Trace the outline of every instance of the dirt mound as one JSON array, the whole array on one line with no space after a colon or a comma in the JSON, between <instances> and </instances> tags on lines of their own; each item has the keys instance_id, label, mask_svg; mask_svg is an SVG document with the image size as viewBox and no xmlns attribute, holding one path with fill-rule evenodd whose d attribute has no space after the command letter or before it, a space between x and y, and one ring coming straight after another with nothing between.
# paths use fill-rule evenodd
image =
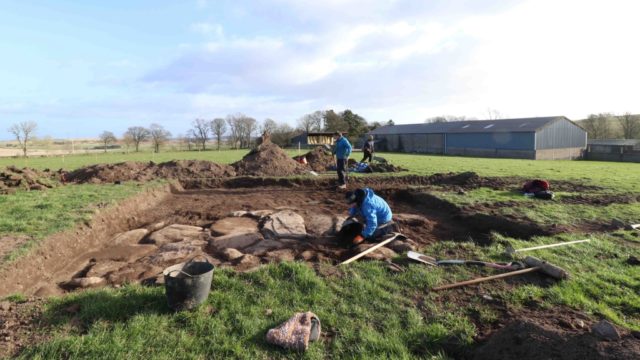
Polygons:
<instances>
[{"instance_id":1,"label":"dirt mound","mask_svg":"<svg viewBox=\"0 0 640 360\"><path fill-rule=\"evenodd\" d=\"M317 147L303 156L307 158L306 159L308 164L314 171L320 172L328 170L330 167L335 165L335 161L332 154L329 151L322 147Z\"/></svg>"},{"instance_id":2,"label":"dirt mound","mask_svg":"<svg viewBox=\"0 0 640 360\"><path fill-rule=\"evenodd\" d=\"M536 324L526 321L515 321L497 332L475 351L472 359L598 359L640 359L640 342L629 335L618 342L609 342L599 341L594 335L584 332L580 333L565 331L558 328Z\"/></svg>"},{"instance_id":3,"label":"dirt mound","mask_svg":"<svg viewBox=\"0 0 640 360\"><path fill-rule=\"evenodd\" d=\"M59 185L60 172L53 172L49 170L42 171L34 169L26 168L20 169L14 166L10 166L0 171L0 194L6 194L15 192L17 189L30 190L41 190L47 188L51 188Z\"/></svg>"},{"instance_id":4,"label":"dirt mound","mask_svg":"<svg viewBox=\"0 0 640 360\"><path fill-rule=\"evenodd\" d=\"M182 181L187 181L194 178L199 179L229 177L235 176L235 172L232 167L203 160L179 160L156 164L152 162L145 163L141 162L126 162L114 164L99 164L93 165L70 172L65 175L65 180L70 182L81 183L105 183L123 181L149 181L155 179L176 179Z\"/></svg>"},{"instance_id":5,"label":"dirt mound","mask_svg":"<svg viewBox=\"0 0 640 360\"><path fill-rule=\"evenodd\" d=\"M233 165L238 175L257 176L287 176L304 174L307 171L304 165L300 164L290 157L277 145L271 142L268 139L258 146Z\"/></svg>"},{"instance_id":6,"label":"dirt mound","mask_svg":"<svg viewBox=\"0 0 640 360\"><path fill-rule=\"evenodd\" d=\"M374 173L378 173L395 172L407 171L407 169L387 163L372 163L370 164L369 165L368 172Z\"/></svg>"}]
</instances>

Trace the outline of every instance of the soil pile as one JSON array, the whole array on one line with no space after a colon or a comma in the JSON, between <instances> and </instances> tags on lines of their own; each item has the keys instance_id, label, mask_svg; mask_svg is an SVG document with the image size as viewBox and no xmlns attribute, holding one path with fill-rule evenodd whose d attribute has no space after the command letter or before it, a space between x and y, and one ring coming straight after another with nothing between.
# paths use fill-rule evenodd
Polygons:
<instances>
[{"instance_id":1,"label":"soil pile","mask_svg":"<svg viewBox=\"0 0 640 360\"><path fill-rule=\"evenodd\" d=\"M156 164L152 162L126 162L114 164L98 164L79 169L65 174L65 180L70 182L81 183L105 183L125 181L149 181L155 179L176 179L182 181L193 179L200 179L230 177L235 176L235 172L232 167L203 160L179 160Z\"/></svg>"},{"instance_id":2,"label":"soil pile","mask_svg":"<svg viewBox=\"0 0 640 360\"><path fill-rule=\"evenodd\" d=\"M317 147L303 156L307 158L306 159L308 164L314 171L319 172L327 171L330 167L336 165L332 154L323 147Z\"/></svg>"},{"instance_id":3,"label":"soil pile","mask_svg":"<svg viewBox=\"0 0 640 360\"><path fill-rule=\"evenodd\" d=\"M30 190L42 190L46 188L51 188L59 185L60 172L53 172L47 169L43 171L27 168L20 169L14 166L10 166L5 169L0 171L0 194L6 194L15 192L17 189Z\"/></svg>"},{"instance_id":4,"label":"soil pile","mask_svg":"<svg viewBox=\"0 0 640 360\"><path fill-rule=\"evenodd\" d=\"M395 172L407 171L408 170L391 164L389 163L372 163L370 164L369 165L368 172L374 173L378 173Z\"/></svg>"},{"instance_id":5,"label":"soil pile","mask_svg":"<svg viewBox=\"0 0 640 360\"><path fill-rule=\"evenodd\" d=\"M287 176L303 174L307 171L305 166L297 162L286 154L279 146L267 139L265 141L243 157L243 159L233 164L238 175L253 176Z\"/></svg>"}]
</instances>

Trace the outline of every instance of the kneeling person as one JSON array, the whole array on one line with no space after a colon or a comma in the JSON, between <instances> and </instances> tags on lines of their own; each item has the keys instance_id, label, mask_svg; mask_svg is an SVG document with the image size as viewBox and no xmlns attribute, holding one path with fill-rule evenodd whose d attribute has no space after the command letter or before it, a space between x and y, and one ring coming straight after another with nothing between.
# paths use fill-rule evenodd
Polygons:
<instances>
[{"instance_id":1,"label":"kneeling person","mask_svg":"<svg viewBox=\"0 0 640 360\"><path fill-rule=\"evenodd\" d=\"M357 235L353 240L353 244L358 244L364 241L365 239L372 240L389 233L393 231L392 212L386 201L377 195L369 187L352 191L346 193L346 198L348 203L353 205L349 210L350 217L354 217L361 216L364 220L365 224L361 234Z\"/></svg>"}]
</instances>

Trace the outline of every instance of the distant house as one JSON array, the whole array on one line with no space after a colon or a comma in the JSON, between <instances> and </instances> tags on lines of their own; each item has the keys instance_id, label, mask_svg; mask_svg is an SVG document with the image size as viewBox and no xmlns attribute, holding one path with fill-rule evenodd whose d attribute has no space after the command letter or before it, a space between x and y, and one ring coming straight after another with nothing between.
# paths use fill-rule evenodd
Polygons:
<instances>
[{"instance_id":1,"label":"distant house","mask_svg":"<svg viewBox=\"0 0 640 360\"><path fill-rule=\"evenodd\" d=\"M602 140L589 140L586 154L586 158L590 160L607 161L640 162L640 140L634 139L604 139Z\"/></svg>"},{"instance_id":2,"label":"distant house","mask_svg":"<svg viewBox=\"0 0 640 360\"><path fill-rule=\"evenodd\" d=\"M304 132L291 138L291 145L295 147L299 146L303 147L323 145L328 145L332 146L334 143L333 132Z\"/></svg>"},{"instance_id":3,"label":"distant house","mask_svg":"<svg viewBox=\"0 0 640 360\"><path fill-rule=\"evenodd\" d=\"M587 132L581 127L564 116L548 117L471 121L462 121L438 123L426 123L403 125L390 125L377 128L367 134L374 136L377 150L383 151L440 154L487 157L534 159L573 159L582 157L587 144Z\"/></svg>"}]
</instances>

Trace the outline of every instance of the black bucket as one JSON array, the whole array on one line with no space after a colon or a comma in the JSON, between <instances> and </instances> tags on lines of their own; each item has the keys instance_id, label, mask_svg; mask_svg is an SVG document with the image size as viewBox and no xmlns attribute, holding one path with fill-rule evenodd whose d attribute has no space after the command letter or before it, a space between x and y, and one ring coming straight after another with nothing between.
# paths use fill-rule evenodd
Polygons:
<instances>
[{"instance_id":1,"label":"black bucket","mask_svg":"<svg viewBox=\"0 0 640 360\"><path fill-rule=\"evenodd\" d=\"M185 263L181 263L167 268L163 271L165 282L165 289L169 307L177 311L193 309L202 303L206 300L211 289L212 278L214 266L205 257L205 261L194 261L195 257Z\"/></svg>"}]
</instances>

